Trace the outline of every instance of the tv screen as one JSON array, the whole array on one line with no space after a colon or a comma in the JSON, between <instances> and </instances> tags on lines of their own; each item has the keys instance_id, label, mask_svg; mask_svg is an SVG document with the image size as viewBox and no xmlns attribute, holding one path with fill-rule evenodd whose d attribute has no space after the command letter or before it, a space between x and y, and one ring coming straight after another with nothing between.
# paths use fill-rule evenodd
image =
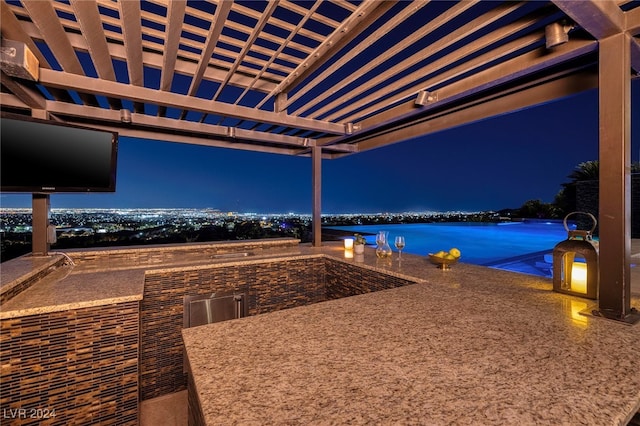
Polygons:
<instances>
[{"instance_id":1,"label":"tv screen","mask_svg":"<svg viewBox=\"0 0 640 426\"><path fill-rule=\"evenodd\" d=\"M8 118L4 115L0 120L0 158L1 162L0 191L5 192L45 193L60 192L115 192L118 133L96 130L41 120Z\"/></svg>"}]
</instances>

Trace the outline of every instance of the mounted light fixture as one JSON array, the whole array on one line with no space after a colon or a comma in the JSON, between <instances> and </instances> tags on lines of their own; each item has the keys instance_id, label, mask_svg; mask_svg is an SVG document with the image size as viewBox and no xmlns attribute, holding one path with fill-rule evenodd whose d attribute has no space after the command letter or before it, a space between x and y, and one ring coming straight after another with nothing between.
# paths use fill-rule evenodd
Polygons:
<instances>
[{"instance_id":1,"label":"mounted light fixture","mask_svg":"<svg viewBox=\"0 0 640 426\"><path fill-rule=\"evenodd\" d=\"M569 39L569 32L574 26L568 25L563 21L549 24L545 27L545 35L546 45L547 49L566 43Z\"/></svg>"},{"instance_id":2,"label":"mounted light fixture","mask_svg":"<svg viewBox=\"0 0 640 426\"><path fill-rule=\"evenodd\" d=\"M569 237L555 246L553 250L553 290L559 292L593 299L597 299L598 295L599 273L599 246L592 240L592 234L597 222L594 216L589 213L579 212L574 212L567 215L563 221ZM569 231L567 225L567 218L571 215L577 213L587 214L593 221L594 225L590 231L580 230Z\"/></svg>"},{"instance_id":3,"label":"mounted light fixture","mask_svg":"<svg viewBox=\"0 0 640 426\"><path fill-rule=\"evenodd\" d=\"M434 102L438 100L437 94L434 92L430 92L425 90L421 90L423 91L418 92L417 99L416 97L415 104L417 106L423 106L427 104L427 103Z\"/></svg>"},{"instance_id":4,"label":"mounted light fixture","mask_svg":"<svg viewBox=\"0 0 640 426\"><path fill-rule=\"evenodd\" d=\"M348 136L349 135L353 134L353 123L351 122L345 124L345 132Z\"/></svg>"},{"instance_id":5,"label":"mounted light fixture","mask_svg":"<svg viewBox=\"0 0 640 426\"><path fill-rule=\"evenodd\" d=\"M24 42L2 39L0 50L0 68L6 75L38 82L39 76L39 61Z\"/></svg>"},{"instance_id":6,"label":"mounted light fixture","mask_svg":"<svg viewBox=\"0 0 640 426\"><path fill-rule=\"evenodd\" d=\"M346 135L350 135L353 134L354 131L358 131L361 129L361 125L359 124L355 124L351 122L345 124L345 133Z\"/></svg>"},{"instance_id":7,"label":"mounted light fixture","mask_svg":"<svg viewBox=\"0 0 640 426\"><path fill-rule=\"evenodd\" d=\"M236 136L236 128L234 127L227 127L227 136L231 138L235 138Z\"/></svg>"},{"instance_id":8,"label":"mounted light fixture","mask_svg":"<svg viewBox=\"0 0 640 426\"><path fill-rule=\"evenodd\" d=\"M120 118L122 123L124 123L128 124L132 122L132 117L131 112L127 109L121 109L120 112Z\"/></svg>"}]
</instances>

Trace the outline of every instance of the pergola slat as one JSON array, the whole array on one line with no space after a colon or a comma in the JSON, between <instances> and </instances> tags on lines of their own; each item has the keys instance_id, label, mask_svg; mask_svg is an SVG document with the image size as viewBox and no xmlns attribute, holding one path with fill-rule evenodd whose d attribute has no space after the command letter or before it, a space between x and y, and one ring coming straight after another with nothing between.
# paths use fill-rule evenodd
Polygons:
<instances>
[{"instance_id":1,"label":"pergola slat","mask_svg":"<svg viewBox=\"0 0 640 426\"><path fill-rule=\"evenodd\" d=\"M179 49L179 45L181 37L181 30L184 19L186 4L186 0L176 0L169 3L167 14L167 35L163 52L161 75L160 90L165 91L170 91L175 69ZM157 116L164 117L166 113L166 107L162 106L158 108Z\"/></svg>"},{"instance_id":2,"label":"pergola slat","mask_svg":"<svg viewBox=\"0 0 640 426\"><path fill-rule=\"evenodd\" d=\"M97 73L100 78L112 81L116 81L115 73L113 67L106 39L102 27L102 22L98 10L97 5L94 1L82 0L71 0L71 4L78 19L82 34L87 40L89 48L89 53L91 57ZM122 104L119 99L108 97L108 101L111 107L118 110L122 108Z\"/></svg>"},{"instance_id":3,"label":"pergola slat","mask_svg":"<svg viewBox=\"0 0 640 426\"><path fill-rule=\"evenodd\" d=\"M350 98L356 98L366 91L386 81L394 81L404 72L417 64L425 58L445 49L452 45L511 13L521 6L506 4L505 6L497 8L491 13L483 16L482 19L474 19L454 32L419 51L414 55L397 63L358 86L357 90L352 90L349 94L337 99L314 112L310 117L317 118L323 113L339 105L348 106ZM440 28L447 21L438 19L430 22L421 29L420 36L425 36ZM364 76L365 72L380 64L374 62L371 67L366 67L365 71L342 81L334 90L342 88L359 78ZM450 19L467 10L467 6L474 3L468 2L463 2L451 9ZM400 50L408 46L404 44L399 44L393 48L392 56ZM310 107L323 98L322 97L306 104ZM468 46L460 50L467 50ZM409 44L414 42L410 39ZM385 60L390 59L386 56Z\"/></svg>"},{"instance_id":4,"label":"pergola slat","mask_svg":"<svg viewBox=\"0 0 640 426\"><path fill-rule=\"evenodd\" d=\"M64 29L60 23L51 3L47 2L25 2L24 6L29 12L34 23L40 30L57 61L64 70L73 74L84 75L84 71L74 50L66 37ZM80 95L81 99L88 105L97 107L98 103L94 97L86 95Z\"/></svg>"},{"instance_id":5,"label":"pergola slat","mask_svg":"<svg viewBox=\"0 0 640 426\"><path fill-rule=\"evenodd\" d=\"M142 53L140 6L138 2L132 1L119 2L122 22L122 29L129 79L130 84L140 87L144 85ZM138 102L133 104L135 112L140 113L144 113L144 105Z\"/></svg>"}]
</instances>

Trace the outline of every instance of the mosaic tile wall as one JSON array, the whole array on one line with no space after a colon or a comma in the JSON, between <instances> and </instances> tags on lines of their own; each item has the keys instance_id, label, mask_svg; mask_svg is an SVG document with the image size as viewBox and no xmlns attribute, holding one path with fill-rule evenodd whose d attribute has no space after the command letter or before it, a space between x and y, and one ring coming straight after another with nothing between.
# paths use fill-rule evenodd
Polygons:
<instances>
[{"instance_id":1,"label":"mosaic tile wall","mask_svg":"<svg viewBox=\"0 0 640 426\"><path fill-rule=\"evenodd\" d=\"M1 374L0 403L2 407L2 425L44 425L99 424L136 425L138 421L138 361L139 339L139 302L123 303L1 320L0 356Z\"/></svg>"},{"instance_id":2,"label":"mosaic tile wall","mask_svg":"<svg viewBox=\"0 0 640 426\"><path fill-rule=\"evenodd\" d=\"M361 268L350 264L326 258L326 276L325 280L326 290L326 297L328 300L352 296L360 294L403 286L415 283L408 280L376 272L365 268Z\"/></svg>"},{"instance_id":3,"label":"mosaic tile wall","mask_svg":"<svg viewBox=\"0 0 640 426\"><path fill-rule=\"evenodd\" d=\"M248 297L248 315L254 315L325 300L324 275L324 258L305 258L296 260L267 262L165 273L147 273L145 280L145 291L141 307L141 328L140 395L143 400L186 389L186 376L183 372L183 347L181 333L183 322L183 296L188 295L243 293Z\"/></svg>"},{"instance_id":4,"label":"mosaic tile wall","mask_svg":"<svg viewBox=\"0 0 640 426\"><path fill-rule=\"evenodd\" d=\"M202 259L209 259L217 255L223 255L233 253L249 252L256 255L273 250L277 251L289 247L297 247L300 241L296 239L274 239L266 241L255 240L244 243L235 241L231 244L218 244L186 246L181 245L172 250L170 246L147 250L136 248L129 250L74 252L72 256L75 264L89 268L93 265L97 268L105 268L111 263L115 264L138 265L151 266L156 265L160 266L172 263L179 263L187 259L191 261Z\"/></svg>"},{"instance_id":5,"label":"mosaic tile wall","mask_svg":"<svg viewBox=\"0 0 640 426\"><path fill-rule=\"evenodd\" d=\"M204 269L164 274L148 274L145 283L145 293L141 309L141 324L142 344L140 373L141 400L145 400L185 389L188 380L183 370L183 347L181 333L183 321L183 295L238 292L247 294L249 316L307 304L410 284L409 281L322 257Z\"/></svg>"}]
</instances>

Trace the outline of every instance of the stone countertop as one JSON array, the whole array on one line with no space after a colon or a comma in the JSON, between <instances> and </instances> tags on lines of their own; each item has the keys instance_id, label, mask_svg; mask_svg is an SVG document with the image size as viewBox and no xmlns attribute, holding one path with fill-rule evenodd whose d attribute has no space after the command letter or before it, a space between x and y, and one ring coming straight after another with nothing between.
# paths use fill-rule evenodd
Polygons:
<instances>
[{"instance_id":1,"label":"stone countertop","mask_svg":"<svg viewBox=\"0 0 640 426\"><path fill-rule=\"evenodd\" d=\"M301 252L297 247L297 240L287 239L275 239L266 241L252 240L214 243L133 248L110 248L98 250L68 250L64 254L54 253L47 257L37 257L25 256L2 264L2 291L8 291L22 281L34 276L45 270L45 276L15 296L0 305L0 319L6 319L59 311L140 300L143 298L145 274L151 272L166 272L170 270L180 270L199 269L210 267L223 267L231 264L259 262L274 258L283 259L293 256L300 256ZM239 246L255 246L257 255L240 257L233 253L204 256L198 254L196 250L214 247L219 248L233 248ZM164 261L160 255L148 263L142 263L136 260L126 260L129 253L152 252L171 254L170 259ZM72 265L67 261L79 256L97 259ZM278 247L284 243L295 242L295 247Z\"/></svg>"},{"instance_id":2,"label":"stone countertop","mask_svg":"<svg viewBox=\"0 0 640 426\"><path fill-rule=\"evenodd\" d=\"M598 302L552 292L551 280L460 263L447 272L437 269L423 257L406 255L399 265L395 253L392 263L378 261L369 247L363 259L344 258L344 251L334 245L310 250L369 268L414 277L418 283L398 288L182 330L197 395L207 424L526 424L625 425L640 407L640 327L582 315L577 312L596 307ZM640 299L634 294L631 305L638 306Z\"/></svg>"},{"instance_id":3,"label":"stone countertop","mask_svg":"<svg viewBox=\"0 0 640 426\"><path fill-rule=\"evenodd\" d=\"M25 256L2 263L0 267L1 272L0 281L0 292L3 293L11 291L15 287L19 285L23 282L32 278L42 271L45 271L50 268L54 268L64 260L62 255L54 254L50 256L32 257L34 256Z\"/></svg>"},{"instance_id":4,"label":"stone countertop","mask_svg":"<svg viewBox=\"0 0 640 426\"><path fill-rule=\"evenodd\" d=\"M34 258L27 256L3 264L3 286L9 288L42 270L47 270L46 276L1 305L0 310L0 319L5 319L58 311L139 300L143 298L145 274L195 270L206 268L222 268L232 265L257 264L265 262L289 260L299 258L330 255L337 258L344 257L344 251L338 243L328 243L325 247L313 248L309 244L270 248L290 239L274 239L274 241L244 241L147 248L122 248L98 250L69 250L63 254L54 254L48 257ZM420 282L420 278L404 274L402 269L391 263L377 263L372 248L365 259L342 259L363 267ZM233 247L237 245L262 247L252 255L240 256L236 253L228 253L217 256L200 256L193 248L220 247ZM169 261L156 256L150 263L142 263L136 260L127 260L127 253L154 251L170 253ZM97 260L84 261L76 265L69 265L65 258L72 259L77 256L93 257ZM114 258L107 255L117 254Z\"/></svg>"},{"instance_id":5,"label":"stone countertop","mask_svg":"<svg viewBox=\"0 0 640 426\"><path fill-rule=\"evenodd\" d=\"M65 265L58 268L36 283L1 305L0 319L6 319L46 313L132 301L142 300L144 287L144 271L138 270L132 270L96 273L84 273L74 271L72 266Z\"/></svg>"}]
</instances>

